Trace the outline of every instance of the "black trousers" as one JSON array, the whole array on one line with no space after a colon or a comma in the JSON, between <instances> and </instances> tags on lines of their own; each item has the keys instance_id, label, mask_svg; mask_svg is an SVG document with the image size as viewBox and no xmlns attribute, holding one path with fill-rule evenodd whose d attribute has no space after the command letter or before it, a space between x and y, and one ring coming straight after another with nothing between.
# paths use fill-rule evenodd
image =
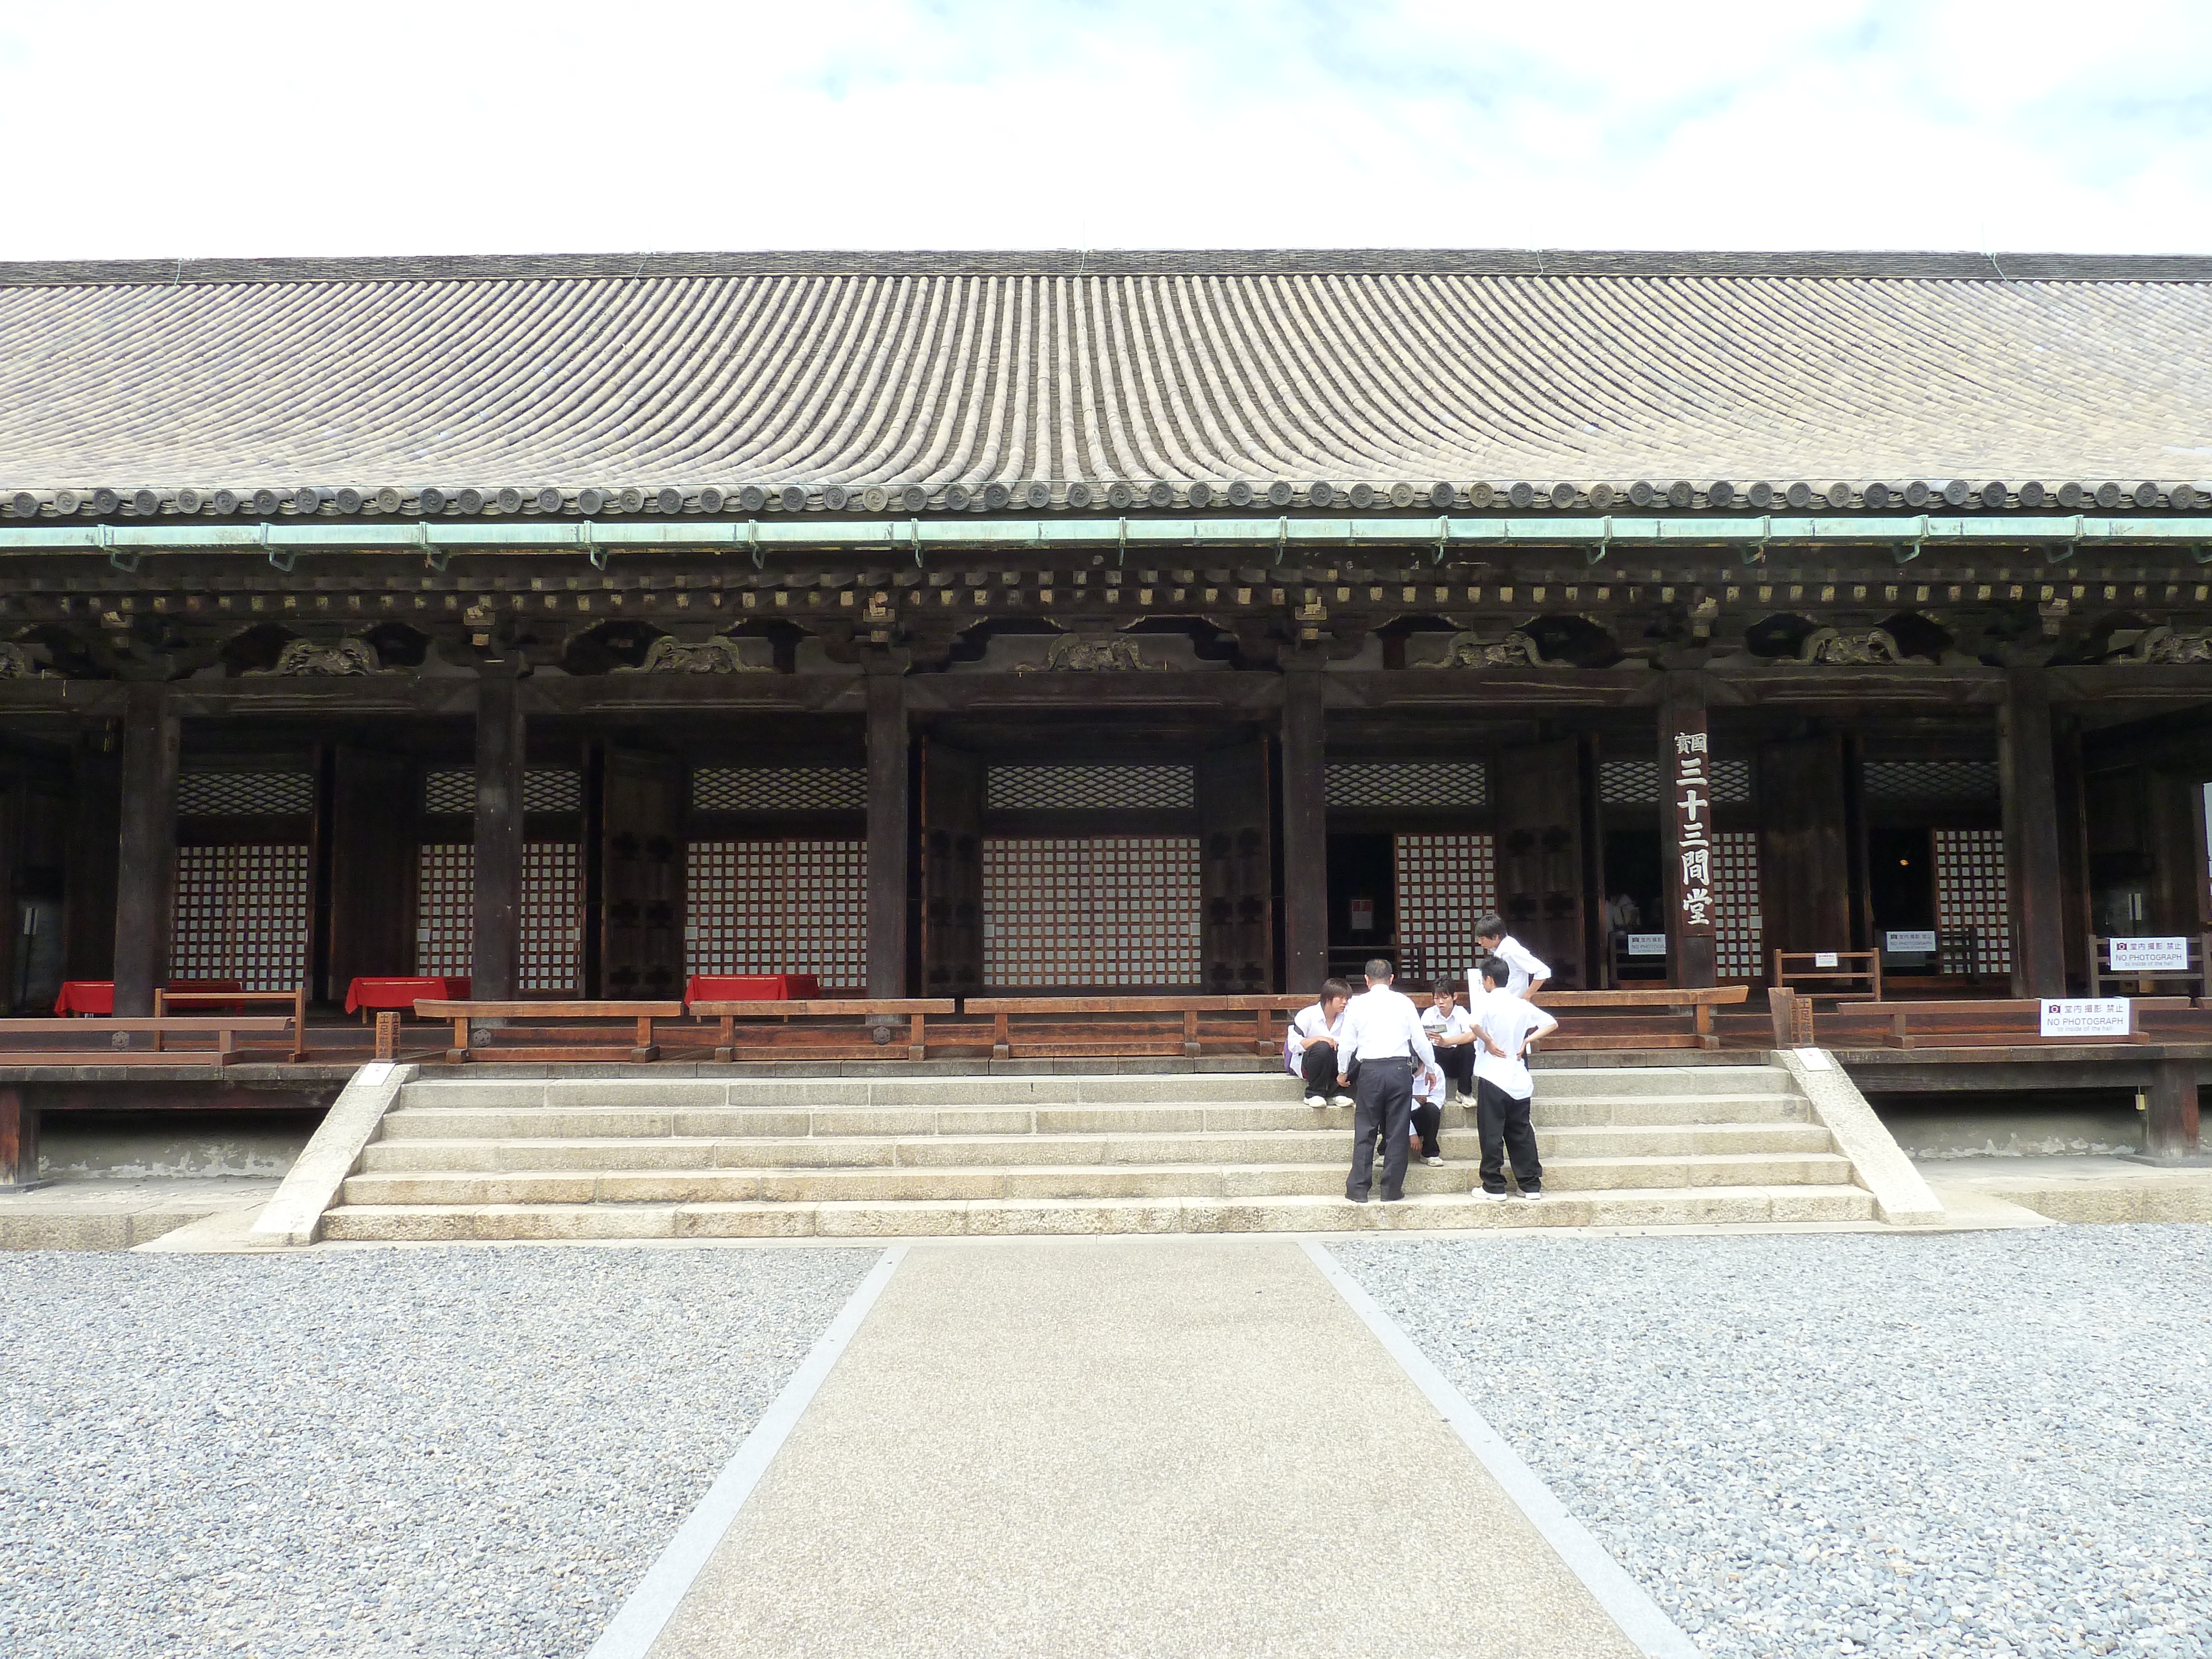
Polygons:
<instances>
[{"instance_id":1,"label":"black trousers","mask_svg":"<svg viewBox=\"0 0 2212 1659\"><path fill-rule=\"evenodd\" d=\"M1474 1092L1474 1069L1477 1045L1470 1043L1448 1047L1436 1044L1435 1052L1439 1067L1455 1095L1470 1095Z\"/></svg>"},{"instance_id":2,"label":"black trousers","mask_svg":"<svg viewBox=\"0 0 2212 1659\"><path fill-rule=\"evenodd\" d=\"M1411 1107L1411 1118L1413 1129L1421 1139L1424 1156L1442 1157L1439 1136L1443 1109L1439 1105L1426 1105L1416 1103Z\"/></svg>"},{"instance_id":3,"label":"black trousers","mask_svg":"<svg viewBox=\"0 0 2212 1659\"><path fill-rule=\"evenodd\" d=\"M1505 1192L1504 1165L1509 1152L1515 1178L1522 1192L1540 1190L1541 1169L1531 1120L1531 1099L1513 1097L1488 1079L1478 1079L1477 1119L1481 1150L1480 1176L1484 1190L1493 1193Z\"/></svg>"},{"instance_id":4,"label":"black trousers","mask_svg":"<svg viewBox=\"0 0 2212 1659\"><path fill-rule=\"evenodd\" d=\"M1355 1141L1346 1197L1364 1201L1370 1185L1376 1134L1381 1133L1384 1164L1382 1198L1392 1201L1402 1196L1409 1152L1408 1141L1412 1088L1416 1062L1409 1058L1367 1060L1359 1064L1353 1079L1355 1096Z\"/></svg>"},{"instance_id":5,"label":"black trousers","mask_svg":"<svg viewBox=\"0 0 2212 1659\"><path fill-rule=\"evenodd\" d=\"M1307 1095L1329 1097L1337 1093L1338 1050L1333 1043L1315 1043L1306 1048L1300 1057L1302 1074Z\"/></svg>"}]
</instances>

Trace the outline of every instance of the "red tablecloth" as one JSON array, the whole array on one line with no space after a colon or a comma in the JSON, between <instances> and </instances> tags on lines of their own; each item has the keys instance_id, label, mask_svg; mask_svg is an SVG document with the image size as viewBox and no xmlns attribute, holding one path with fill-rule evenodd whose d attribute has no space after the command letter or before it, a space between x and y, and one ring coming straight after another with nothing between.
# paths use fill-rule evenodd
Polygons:
<instances>
[{"instance_id":1,"label":"red tablecloth","mask_svg":"<svg viewBox=\"0 0 2212 1659\"><path fill-rule=\"evenodd\" d=\"M819 999L822 994L818 976L809 975L692 975L686 990L685 1001L761 1001Z\"/></svg>"},{"instance_id":2,"label":"red tablecloth","mask_svg":"<svg viewBox=\"0 0 2212 1659\"><path fill-rule=\"evenodd\" d=\"M352 979L343 1007L349 1014L363 1010L411 1010L417 1000L467 1000L470 997L472 985L471 978L428 976L380 977L361 976Z\"/></svg>"},{"instance_id":3,"label":"red tablecloth","mask_svg":"<svg viewBox=\"0 0 2212 1659\"><path fill-rule=\"evenodd\" d=\"M54 1008L55 1016L92 1015L112 1017L114 988L112 981L66 981L62 983ZM244 988L237 980L169 981L163 988L173 991L239 991ZM185 1012L195 1016L237 1011L197 1006Z\"/></svg>"}]
</instances>

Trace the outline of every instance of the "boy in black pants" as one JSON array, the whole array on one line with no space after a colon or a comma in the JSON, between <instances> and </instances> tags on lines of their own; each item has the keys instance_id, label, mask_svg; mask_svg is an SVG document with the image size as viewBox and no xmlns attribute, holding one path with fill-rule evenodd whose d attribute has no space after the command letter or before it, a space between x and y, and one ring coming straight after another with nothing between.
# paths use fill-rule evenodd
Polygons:
<instances>
[{"instance_id":1,"label":"boy in black pants","mask_svg":"<svg viewBox=\"0 0 2212 1659\"><path fill-rule=\"evenodd\" d=\"M1524 1058L1527 1042L1557 1028L1557 1021L1540 1008L1515 996L1494 994L1508 983L1512 969L1506 962L1492 956L1478 963L1476 970L1489 993L1477 1017L1482 1051L1476 1060L1477 1121L1481 1149L1480 1183L1474 1191L1490 1200L1504 1201L1508 1197L1504 1169L1509 1152L1521 1199L1533 1202L1540 1197L1541 1169L1531 1120L1533 1080Z\"/></svg>"}]
</instances>

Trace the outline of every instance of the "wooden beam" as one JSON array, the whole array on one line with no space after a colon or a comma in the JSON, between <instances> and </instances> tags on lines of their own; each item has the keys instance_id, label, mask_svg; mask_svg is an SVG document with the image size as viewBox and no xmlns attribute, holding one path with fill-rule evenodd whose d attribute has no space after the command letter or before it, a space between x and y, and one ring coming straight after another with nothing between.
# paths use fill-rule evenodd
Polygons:
<instances>
[{"instance_id":1,"label":"wooden beam","mask_svg":"<svg viewBox=\"0 0 2212 1659\"><path fill-rule=\"evenodd\" d=\"M474 929L471 966L473 996L483 1000L502 1000L519 995L526 726L516 680L495 665L477 681L474 844Z\"/></svg>"},{"instance_id":2,"label":"wooden beam","mask_svg":"<svg viewBox=\"0 0 2212 1659\"><path fill-rule=\"evenodd\" d=\"M2154 1065L2146 1103L2145 1152L2153 1158L2193 1158L2200 1148L2200 1124L2197 1062L2185 1060L2160 1060Z\"/></svg>"},{"instance_id":3,"label":"wooden beam","mask_svg":"<svg viewBox=\"0 0 2212 1659\"><path fill-rule=\"evenodd\" d=\"M36 1106L26 1103L22 1086L15 1085L0 1085L0 1190L37 1184L39 1164L39 1111Z\"/></svg>"},{"instance_id":4,"label":"wooden beam","mask_svg":"<svg viewBox=\"0 0 2212 1659\"><path fill-rule=\"evenodd\" d=\"M1282 872L1285 989L1317 991L1328 971L1328 896L1324 684L1320 659L1302 654L1289 660L1282 677L1281 753L1284 869Z\"/></svg>"},{"instance_id":5,"label":"wooden beam","mask_svg":"<svg viewBox=\"0 0 2212 1659\"><path fill-rule=\"evenodd\" d=\"M866 680L866 990L872 998L897 998L905 994L908 923L909 738L903 665L889 659L871 659Z\"/></svg>"},{"instance_id":6,"label":"wooden beam","mask_svg":"<svg viewBox=\"0 0 2212 1659\"><path fill-rule=\"evenodd\" d=\"M154 1012L154 992L168 976L173 932L176 858L175 817L179 738L179 726L164 684L133 683L128 687L121 747L121 804L115 920L113 1013L119 1017L147 1017Z\"/></svg>"},{"instance_id":7,"label":"wooden beam","mask_svg":"<svg viewBox=\"0 0 2212 1659\"><path fill-rule=\"evenodd\" d=\"M2057 805L2052 726L2048 683L2040 669L2018 668L2007 672L2007 695L1998 717L1999 758L2009 920L2013 949L2012 988L2014 996L2061 997L2066 993L2063 898Z\"/></svg>"}]
</instances>

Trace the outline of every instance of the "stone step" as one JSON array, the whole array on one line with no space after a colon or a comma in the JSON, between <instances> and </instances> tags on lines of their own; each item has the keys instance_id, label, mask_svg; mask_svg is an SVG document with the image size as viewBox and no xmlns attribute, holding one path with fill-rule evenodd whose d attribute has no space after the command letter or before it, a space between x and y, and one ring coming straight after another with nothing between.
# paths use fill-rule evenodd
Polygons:
<instances>
[{"instance_id":1,"label":"stone step","mask_svg":"<svg viewBox=\"0 0 2212 1659\"><path fill-rule=\"evenodd\" d=\"M633 1104L488 1108L405 1104L384 1119L383 1135L389 1140L436 1139L712 1137L797 1137L975 1134L1266 1133L1325 1127L1351 1129L1350 1109L1315 1109L1280 1100L1267 1104L905 1108L672 1108ZM1802 1100L1765 1096L1552 1101L1539 1096L1534 1112L1539 1127L1666 1127L1674 1125L1805 1121L1810 1115ZM1472 1113L1448 1107L1446 1125L1472 1120Z\"/></svg>"},{"instance_id":2,"label":"stone step","mask_svg":"<svg viewBox=\"0 0 2212 1659\"><path fill-rule=\"evenodd\" d=\"M1654 1226L1869 1221L1874 1216L1872 1194L1855 1187L1834 1185L1777 1188L1753 1186L1563 1192L1536 1203L1492 1202L1464 1194L1413 1194L1399 1203L1352 1205L1340 1196L1032 1200L935 1200L908 1202L341 1206L327 1216L325 1236L334 1240L415 1241L923 1237L1240 1231L1387 1231L1548 1226Z\"/></svg>"},{"instance_id":3,"label":"stone step","mask_svg":"<svg viewBox=\"0 0 2212 1659\"><path fill-rule=\"evenodd\" d=\"M1324 1195L1342 1190L1346 1169L1341 1157L1329 1162L1253 1165L1106 1163L916 1168L511 1171L502 1172L411 1171L349 1176L342 1201L355 1206L793 1202L1115 1197L1224 1197ZM1675 1158L1547 1158L1544 1182L1555 1191L1719 1186L1849 1185L1849 1164L1832 1153ZM1429 1193L1465 1192L1479 1175L1474 1163L1455 1159L1440 1167L1415 1164L1408 1170L1408 1191Z\"/></svg>"}]
</instances>

